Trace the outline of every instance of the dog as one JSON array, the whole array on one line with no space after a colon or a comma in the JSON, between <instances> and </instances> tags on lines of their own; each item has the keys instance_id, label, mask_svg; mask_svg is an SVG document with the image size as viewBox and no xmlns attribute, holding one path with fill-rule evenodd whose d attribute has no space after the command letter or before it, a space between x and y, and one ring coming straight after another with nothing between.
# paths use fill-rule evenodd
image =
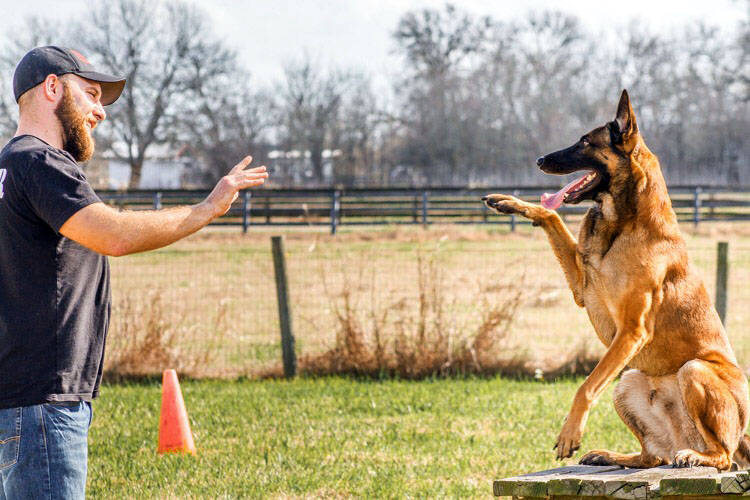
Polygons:
<instances>
[{"instance_id":1,"label":"dog","mask_svg":"<svg viewBox=\"0 0 750 500\"><path fill-rule=\"evenodd\" d=\"M750 468L750 438L744 433L748 422L748 382L736 360L725 331L700 276L689 259L657 157L647 148L641 136L627 90L622 91L614 120L583 135L573 146L537 158L537 165L547 174L563 175L584 170L585 174L554 194L544 194L540 206L507 195L493 194L481 198L488 207L502 214L519 214L544 230L578 306L585 308L598 337L608 349L577 392L555 444L558 459L569 458L578 450L590 408L607 386L627 367L612 395L616 412L640 443L641 453L624 454L605 450L590 451L581 458L580 464L646 468L669 464L675 467L709 466L728 471L734 462L742 468ZM595 203L584 216L577 241L555 210L564 203L576 204L588 199Z\"/></svg>"}]
</instances>

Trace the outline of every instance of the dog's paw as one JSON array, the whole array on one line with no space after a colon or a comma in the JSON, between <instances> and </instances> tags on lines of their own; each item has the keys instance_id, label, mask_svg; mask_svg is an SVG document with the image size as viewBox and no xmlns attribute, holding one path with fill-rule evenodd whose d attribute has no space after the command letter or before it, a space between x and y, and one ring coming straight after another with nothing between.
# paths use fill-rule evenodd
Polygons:
<instances>
[{"instance_id":1,"label":"dog's paw","mask_svg":"<svg viewBox=\"0 0 750 500\"><path fill-rule=\"evenodd\" d=\"M700 465L701 458L696 451L689 449L683 449L676 453L673 459L673 467L678 468L688 468Z\"/></svg>"},{"instance_id":2,"label":"dog's paw","mask_svg":"<svg viewBox=\"0 0 750 500\"><path fill-rule=\"evenodd\" d=\"M502 214L518 214L526 216L528 212L528 203L509 195L499 194L491 194L483 197L482 199L488 207Z\"/></svg>"},{"instance_id":3,"label":"dog's paw","mask_svg":"<svg viewBox=\"0 0 750 500\"><path fill-rule=\"evenodd\" d=\"M557 459L561 460L565 458L569 458L579 449L583 432L583 422L579 419L572 419L568 416L553 448L557 450Z\"/></svg>"},{"instance_id":4,"label":"dog's paw","mask_svg":"<svg viewBox=\"0 0 750 500\"><path fill-rule=\"evenodd\" d=\"M578 463L582 465L601 466L614 465L608 458L604 452L599 450L592 450L584 455Z\"/></svg>"}]
</instances>

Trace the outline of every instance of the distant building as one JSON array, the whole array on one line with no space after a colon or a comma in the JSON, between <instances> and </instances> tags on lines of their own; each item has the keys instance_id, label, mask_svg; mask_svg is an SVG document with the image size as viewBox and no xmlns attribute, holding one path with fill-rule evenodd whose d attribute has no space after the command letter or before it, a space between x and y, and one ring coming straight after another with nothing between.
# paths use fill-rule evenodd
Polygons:
<instances>
[{"instance_id":1,"label":"distant building","mask_svg":"<svg viewBox=\"0 0 750 500\"><path fill-rule=\"evenodd\" d=\"M184 154L186 150L185 146L176 151L168 145L155 145L149 148L147 157L143 163L140 182L138 189L179 189L188 187L196 183L195 178L198 174L198 164L194 159ZM109 150L102 158L107 163L106 188L119 190L128 188L131 174L131 166L127 161L119 159L125 155L127 151L120 151L120 158Z\"/></svg>"}]
</instances>

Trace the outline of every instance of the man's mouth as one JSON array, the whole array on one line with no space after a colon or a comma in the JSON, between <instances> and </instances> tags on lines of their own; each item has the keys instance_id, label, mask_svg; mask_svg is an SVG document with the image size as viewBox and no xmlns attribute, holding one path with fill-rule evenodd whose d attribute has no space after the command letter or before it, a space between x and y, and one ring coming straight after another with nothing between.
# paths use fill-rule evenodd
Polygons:
<instances>
[{"instance_id":1,"label":"man's mouth","mask_svg":"<svg viewBox=\"0 0 750 500\"><path fill-rule=\"evenodd\" d=\"M571 182L554 194L550 193L544 193L541 198L541 204L546 208L552 210L556 210L564 203L576 203L582 200L584 194L590 191L598 185L601 180L601 175L595 171L591 170L581 177Z\"/></svg>"}]
</instances>

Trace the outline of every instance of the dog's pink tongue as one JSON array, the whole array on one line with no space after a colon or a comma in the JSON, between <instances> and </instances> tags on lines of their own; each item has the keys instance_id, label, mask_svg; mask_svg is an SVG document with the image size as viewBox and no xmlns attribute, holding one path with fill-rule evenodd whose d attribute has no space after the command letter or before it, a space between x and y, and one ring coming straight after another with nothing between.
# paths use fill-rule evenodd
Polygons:
<instances>
[{"instance_id":1,"label":"dog's pink tongue","mask_svg":"<svg viewBox=\"0 0 750 500\"><path fill-rule=\"evenodd\" d=\"M553 194L547 193L542 194L541 201L542 206L551 210L557 210L563 203L565 194L577 185L581 183L586 177L586 174L584 176L569 183L559 191Z\"/></svg>"}]
</instances>

